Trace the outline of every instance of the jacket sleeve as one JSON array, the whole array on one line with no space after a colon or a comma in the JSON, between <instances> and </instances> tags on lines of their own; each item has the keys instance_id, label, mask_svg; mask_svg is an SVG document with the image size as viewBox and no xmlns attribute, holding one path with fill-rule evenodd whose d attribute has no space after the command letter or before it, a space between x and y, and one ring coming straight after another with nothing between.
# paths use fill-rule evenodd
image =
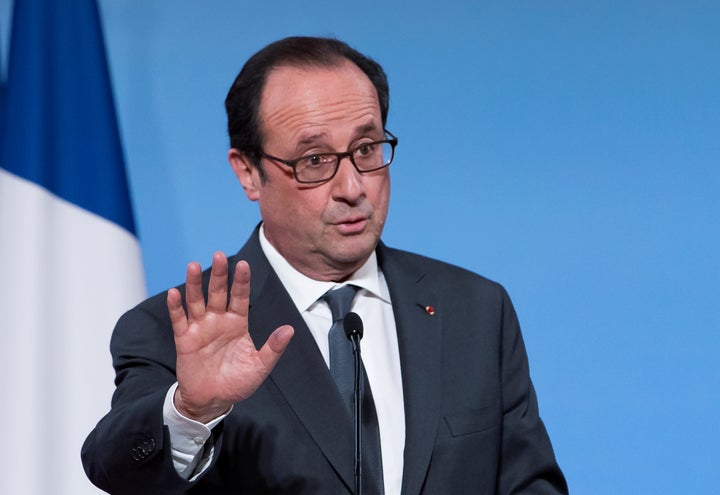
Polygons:
<instances>
[{"instance_id":1,"label":"jacket sleeve","mask_svg":"<svg viewBox=\"0 0 720 495\"><path fill-rule=\"evenodd\" d=\"M501 354L502 406L503 411L502 424L502 440L497 494L567 494L568 490L564 476L556 462L553 450L545 428L539 416L537 398L529 374L528 360L517 317L509 297L503 288L502 295L502 321Z\"/></svg>"},{"instance_id":2,"label":"jacket sleeve","mask_svg":"<svg viewBox=\"0 0 720 495\"><path fill-rule=\"evenodd\" d=\"M116 376L116 389L113 396L111 410L97 425L87 438L82 449L81 457L87 475L97 487L114 494L174 494L186 492L193 484L178 476L173 464L168 431L163 424L163 403L169 387L176 381L175 372L176 357L173 337L163 294L150 299L121 317L115 328L111 342L111 350ZM216 448L220 438L213 438Z\"/></svg>"}]
</instances>

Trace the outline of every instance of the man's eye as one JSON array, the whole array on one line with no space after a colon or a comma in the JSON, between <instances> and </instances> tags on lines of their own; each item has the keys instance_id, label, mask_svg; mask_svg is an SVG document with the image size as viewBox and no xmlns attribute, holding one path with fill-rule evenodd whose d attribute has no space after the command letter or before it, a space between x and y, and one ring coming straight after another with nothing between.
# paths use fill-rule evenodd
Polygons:
<instances>
[{"instance_id":1,"label":"man's eye","mask_svg":"<svg viewBox=\"0 0 720 495\"><path fill-rule=\"evenodd\" d=\"M360 156L362 157L369 156L373 154L375 150L376 144L372 143L367 143L356 148L355 153L356 156Z\"/></svg>"},{"instance_id":2,"label":"man's eye","mask_svg":"<svg viewBox=\"0 0 720 495\"><path fill-rule=\"evenodd\" d=\"M321 166L325 164L329 161L329 157L322 155L312 155L305 157L301 160L300 164L304 167L316 167Z\"/></svg>"}]
</instances>

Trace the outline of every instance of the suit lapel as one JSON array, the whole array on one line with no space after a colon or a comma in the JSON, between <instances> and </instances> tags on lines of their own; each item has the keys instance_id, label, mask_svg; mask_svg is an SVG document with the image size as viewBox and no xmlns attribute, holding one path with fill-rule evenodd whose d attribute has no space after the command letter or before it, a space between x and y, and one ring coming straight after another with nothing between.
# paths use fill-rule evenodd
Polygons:
<instances>
[{"instance_id":1,"label":"suit lapel","mask_svg":"<svg viewBox=\"0 0 720 495\"><path fill-rule=\"evenodd\" d=\"M419 493L428 468L440 415L441 399L441 308L425 308L437 304L439 299L419 267L403 266L392 252L381 243L378 249L378 259L390 290L397 329L402 374L406 430L402 493Z\"/></svg>"},{"instance_id":2,"label":"suit lapel","mask_svg":"<svg viewBox=\"0 0 720 495\"><path fill-rule=\"evenodd\" d=\"M256 232L235 259L246 259L251 267L251 285L249 323L252 336L256 346L262 345L275 328L289 323L294 329L295 333L286 351L273 370L270 377L330 463L349 488L353 486L353 430L352 421L344 406L324 360L306 324L262 252Z\"/></svg>"}]
</instances>

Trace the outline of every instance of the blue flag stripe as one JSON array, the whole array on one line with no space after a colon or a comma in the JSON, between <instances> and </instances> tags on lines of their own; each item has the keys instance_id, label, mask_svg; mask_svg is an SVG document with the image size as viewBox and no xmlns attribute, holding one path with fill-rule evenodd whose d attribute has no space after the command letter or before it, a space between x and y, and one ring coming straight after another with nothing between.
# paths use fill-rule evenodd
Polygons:
<instances>
[{"instance_id":1,"label":"blue flag stripe","mask_svg":"<svg viewBox=\"0 0 720 495\"><path fill-rule=\"evenodd\" d=\"M6 89L6 84L4 60L3 32L0 28L0 156L2 153L2 140L4 124L5 95ZM1 167L1 161L0 164Z\"/></svg>"},{"instance_id":2,"label":"blue flag stripe","mask_svg":"<svg viewBox=\"0 0 720 495\"><path fill-rule=\"evenodd\" d=\"M136 233L132 212L98 9L95 0L75 0L70 2L42 1L16 1L13 17L2 141L0 148L0 166L17 175L40 185L60 197L120 225L132 233Z\"/></svg>"}]
</instances>

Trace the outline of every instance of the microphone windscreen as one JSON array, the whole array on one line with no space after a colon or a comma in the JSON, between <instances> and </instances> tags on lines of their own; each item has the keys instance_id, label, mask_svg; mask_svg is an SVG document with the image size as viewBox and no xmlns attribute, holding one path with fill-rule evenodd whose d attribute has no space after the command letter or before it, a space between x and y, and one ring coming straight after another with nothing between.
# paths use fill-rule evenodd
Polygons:
<instances>
[{"instance_id":1,"label":"microphone windscreen","mask_svg":"<svg viewBox=\"0 0 720 495\"><path fill-rule=\"evenodd\" d=\"M358 339L362 339L363 335L363 324L361 319L359 315L353 312L349 312L343 319L343 327L347 337L351 339L353 335L357 335Z\"/></svg>"}]
</instances>

